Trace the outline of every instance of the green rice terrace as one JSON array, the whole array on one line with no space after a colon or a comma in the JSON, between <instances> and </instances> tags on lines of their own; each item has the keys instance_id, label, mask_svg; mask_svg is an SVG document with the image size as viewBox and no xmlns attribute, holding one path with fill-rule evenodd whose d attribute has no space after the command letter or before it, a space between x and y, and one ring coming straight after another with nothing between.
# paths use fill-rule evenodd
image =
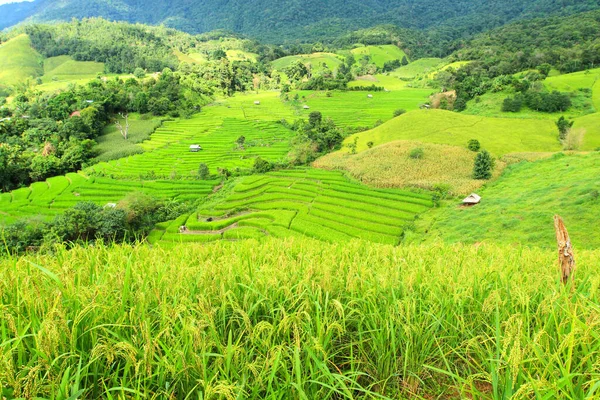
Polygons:
<instances>
[{"instance_id":1,"label":"green rice terrace","mask_svg":"<svg viewBox=\"0 0 600 400\"><path fill-rule=\"evenodd\" d=\"M157 230L150 239L179 242L206 242L226 238L259 238L267 236L283 237L303 235L327 241L346 241L357 238L388 244L398 244L404 227L412 221L416 215L425 211L432 206L431 196L407 191L373 189L350 180L340 173L311 169L296 169L243 178L216 202L210 201L191 216L183 216L169 225L163 225L164 230Z\"/></svg>"}]
</instances>

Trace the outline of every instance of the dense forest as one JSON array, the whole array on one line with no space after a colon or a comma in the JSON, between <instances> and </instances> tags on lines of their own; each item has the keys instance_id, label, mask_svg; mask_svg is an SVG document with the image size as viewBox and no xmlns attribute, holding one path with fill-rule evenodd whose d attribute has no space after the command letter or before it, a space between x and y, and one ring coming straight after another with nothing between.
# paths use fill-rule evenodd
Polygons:
<instances>
[{"instance_id":1,"label":"dense forest","mask_svg":"<svg viewBox=\"0 0 600 400\"><path fill-rule=\"evenodd\" d=\"M566 0L560 1L542 0L528 1L500 0L492 2L485 0L371 0L367 1L351 0L336 0L324 2L315 0L303 1L292 0L208 1L191 3L187 0L157 1L126 0L115 2L92 0L55 2L50 0L37 0L33 5L18 13L21 19L28 17L38 21L50 21L99 16L114 20L160 24L193 33L205 32L222 28L251 35L268 42L297 41L333 38L354 30L380 24L390 23L404 28L433 29L441 40L458 39L520 19L552 15L567 15L595 9L600 6L599 0ZM0 5L0 28L15 24L14 10Z\"/></svg>"}]
</instances>

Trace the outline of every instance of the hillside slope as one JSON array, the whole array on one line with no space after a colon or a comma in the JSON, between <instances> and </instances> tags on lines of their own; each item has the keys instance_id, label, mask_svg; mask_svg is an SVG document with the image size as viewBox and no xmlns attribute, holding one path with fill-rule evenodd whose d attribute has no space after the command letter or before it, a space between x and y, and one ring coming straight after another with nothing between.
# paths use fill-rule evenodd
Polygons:
<instances>
[{"instance_id":1,"label":"hillside slope","mask_svg":"<svg viewBox=\"0 0 600 400\"><path fill-rule=\"evenodd\" d=\"M43 70L41 62L42 56L31 47L30 38L26 35L22 34L1 45L0 46L0 86L9 86L23 81L30 77L36 77L43 74Z\"/></svg>"},{"instance_id":2,"label":"hillside slope","mask_svg":"<svg viewBox=\"0 0 600 400\"><path fill-rule=\"evenodd\" d=\"M239 0L225 1L211 0L199 2L191 2L187 0L160 1L124 0L113 1L103 0L67 0L58 2L50 0L37 0L35 4L20 11L16 17L6 5L0 7L0 28L8 27L24 17L48 21L97 16L109 19L162 24L191 32L202 32L224 28L274 41L285 39L295 39L299 37L315 39L381 23L392 23L400 26L420 29L442 25L449 31L457 29L471 33L495 27L516 19L556 14L563 15L600 8L599 0L566 0L559 2L544 0L523 1L503 0L492 2L485 0L367 0L335 0L324 2L316 0L301 1L295 0Z\"/></svg>"}]
</instances>

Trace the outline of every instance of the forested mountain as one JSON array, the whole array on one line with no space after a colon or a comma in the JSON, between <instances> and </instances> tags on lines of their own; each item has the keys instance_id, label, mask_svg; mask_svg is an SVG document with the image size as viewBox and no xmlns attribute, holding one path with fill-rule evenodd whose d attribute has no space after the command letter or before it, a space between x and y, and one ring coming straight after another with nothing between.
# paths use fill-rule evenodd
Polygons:
<instances>
[{"instance_id":1,"label":"forested mountain","mask_svg":"<svg viewBox=\"0 0 600 400\"><path fill-rule=\"evenodd\" d=\"M58 2L50 0L36 0L33 4L0 6L0 29L9 26L26 17L39 21L48 21L97 16L113 20L162 24L192 33L205 32L217 29L228 29L273 42L298 39L311 40L337 36L355 29L386 23L394 24L401 27L423 29L433 28L452 38L456 38L502 25L514 20L551 15L566 15L600 8L600 0L517 0L454 0L332 0L324 2L317 0L204 0L200 1L180 0L165 1L151 0L66 0ZM14 12L16 6L21 8L19 12Z\"/></svg>"}]
</instances>

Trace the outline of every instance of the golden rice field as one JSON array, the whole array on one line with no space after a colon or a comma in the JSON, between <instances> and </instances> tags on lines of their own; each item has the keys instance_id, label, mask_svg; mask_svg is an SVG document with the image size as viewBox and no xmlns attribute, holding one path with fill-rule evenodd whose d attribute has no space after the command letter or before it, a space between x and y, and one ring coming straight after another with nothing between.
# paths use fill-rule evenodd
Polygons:
<instances>
[{"instance_id":1,"label":"golden rice field","mask_svg":"<svg viewBox=\"0 0 600 400\"><path fill-rule=\"evenodd\" d=\"M441 185L448 185L450 193L456 195L469 194L482 186L486 182L472 179L473 166L476 154L464 147L424 143L413 141L395 141L355 154L340 151L326 155L313 163L314 167L347 171L353 177L368 185L383 188L389 188L412 187L421 189L432 190ZM410 158L411 151L419 148L423 150L423 157L419 159ZM504 162L498 161L493 176L498 177L504 166Z\"/></svg>"},{"instance_id":2,"label":"golden rice field","mask_svg":"<svg viewBox=\"0 0 600 400\"><path fill-rule=\"evenodd\" d=\"M578 269L573 287L563 287L559 280L554 251L510 246L433 245L396 247L357 241L335 245L304 239L272 239L239 243L218 242L206 245L182 245L174 252L146 246L128 247L55 248L52 253L0 260L0 392L3 398L104 399L347 399L598 399L600 383L600 277L597 271L599 251L578 251Z\"/></svg>"}]
</instances>

